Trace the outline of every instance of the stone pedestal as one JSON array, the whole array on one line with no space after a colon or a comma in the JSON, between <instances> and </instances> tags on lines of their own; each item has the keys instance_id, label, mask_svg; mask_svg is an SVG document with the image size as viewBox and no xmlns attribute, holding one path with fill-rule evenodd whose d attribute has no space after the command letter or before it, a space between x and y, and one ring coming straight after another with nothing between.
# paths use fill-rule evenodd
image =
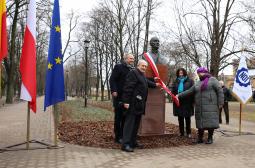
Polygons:
<instances>
[{"instance_id":1,"label":"stone pedestal","mask_svg":"<svg viewBox=\"0 0 255 168\"><path fill-rule=\"evenodd\" d=\"M140 135L163 135L165 132L165 93L164 91L159 89L160 88L156 88L154 89L149 89L145 113L142 118L140 127L139 132ZM155 66L157 66L160 76L161 79L166 83L168 79L168 67L165 65L158 64ZM146 77L150 78L154 77L154 75L150 67L149 66L146 72Z\"/></svg>"}]
</instances>

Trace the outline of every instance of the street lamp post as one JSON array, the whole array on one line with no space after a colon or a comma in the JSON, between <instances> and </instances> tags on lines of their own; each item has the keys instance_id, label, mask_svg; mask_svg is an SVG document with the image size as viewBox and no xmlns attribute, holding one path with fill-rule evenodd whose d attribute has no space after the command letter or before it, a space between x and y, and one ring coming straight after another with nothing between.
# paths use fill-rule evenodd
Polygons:
<instances>
[{"instance_id":1,"label":"street lamp post","mask_svg":"<svg viewBox=\"0 0 255 168\"><path fill-rule=\"evenodd\" d=\"M84 107L87 107L88 91L88 53L87 55L90 41L88 40L84 40L85 52L85 71L86 69L85 74L85 81L84 83L85 87L85 91L84 102L85 100L84 104Z\"/></svg>"},{"instance_id":2,"label":"street lamp post","mask_svg":"<svg viewBox=\"0 0 255 168\"><path fill-rule=\"evenodd\" d=\"M69 81L68 76L69 71L67 69L66 71L66 84L65 85L66 89L64 90L66 90L65 97L66 102L67 101L68 93L68 79Z\"/></svg>"}]
</instances>

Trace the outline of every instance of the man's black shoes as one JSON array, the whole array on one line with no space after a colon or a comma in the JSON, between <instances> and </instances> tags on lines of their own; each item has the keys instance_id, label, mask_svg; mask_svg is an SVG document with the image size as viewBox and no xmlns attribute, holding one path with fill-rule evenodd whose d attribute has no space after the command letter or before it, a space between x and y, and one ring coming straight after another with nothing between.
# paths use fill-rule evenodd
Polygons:
<instances>
[{"instance_id":1,"label":"man's black shoes","mask_svg":"<svg viewBox=\"0 0 255 168\"><path fill-rule=\"evenodd\" d=\"M144 147L145 146L137 143L133 145L133 147L139 149L143 149Z\"/></svg>"},{"instance_id":2,"label":"man's black shoes","mask_svg":"<svg viewBox=\"0 0 255 168\"><path fill-rule=\"evenodd\" d=\"M204 143L203 139L196 139L196 140L192 142L195 144L200 144Z\"/></svg>"},{"instance_id":3,"label":"man's black shoes","mask_svg":"<svg viewBox=\"0 0 255 168\"><path fill-rule=\"evenodd\" d=\"M132 148L128 145L123 145L121 148L122 151L129 152L134 152L134 149Z\"/></svg>"},{"instance_id":4,"label":"man's black shoes","mask_svg":"<svg viewBox=\"0 0 255 168\"><path fill-rule=\"evenodd\" d=\"M213 139L212 138L208 138L207 142L205 143L208 144L212 144L213 143Z\"/></svg>"},{"instance_id":5,"label":"man's black shoes","mask_svg":"<svg viewBox=\"0 0 255 168\"><path fill-rule=\"evenodd\" d=\"M115 143L120 144L122 144L122 139L115 139Z\"/></svg>"}]
</instances>

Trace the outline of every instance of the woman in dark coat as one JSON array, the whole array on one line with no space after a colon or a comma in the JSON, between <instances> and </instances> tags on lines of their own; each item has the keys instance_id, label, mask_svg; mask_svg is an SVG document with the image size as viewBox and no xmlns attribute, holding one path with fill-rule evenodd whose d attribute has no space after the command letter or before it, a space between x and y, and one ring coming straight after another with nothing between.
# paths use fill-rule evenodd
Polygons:
<instances>
[{"instance_id":1,"label":"woman in dark coat","mask_svg":"<svg viewBox=\"0 0 255 168\"><path fill-rule=\"evenodd\" d=\"M178 117L179 127L180 135L183 136L184 136L184 121L185 119L186 127L186 133L187 137L191 137L191 116L194 115L193 100L194 102L193 96L190 96L186 97L180 98L180 105L178 108L173 102L173 115ZM187 90L192 87L194 83L192 79L190 79L187 75L187 71L183 68L181 68L177 70L176 75L177 77L174 83L173 84L172 91L175 95Z\"/></svg>"},{"instance_id":2,"label":"woman in dark coat","mask_svg":"<svg viewBox=\"0 0 255 168\"><path fill-rule=\"evenodd\" d=\"M197 70L198 77L199 75L200 80L188 90L181 93L176 96L180 99L191 95L195 95L195 114L196 126L198 129L198 138L197 143L203 143L203 138L204 130L208 130L208 139L206 143L207 144L212 144L213 142L213 137L214 129L219 128L219 107L222 107L224 102L224 97L223 92L218 80L214 77L211 76L206 68L202 67Z\"/></svg>"}]
</instances>

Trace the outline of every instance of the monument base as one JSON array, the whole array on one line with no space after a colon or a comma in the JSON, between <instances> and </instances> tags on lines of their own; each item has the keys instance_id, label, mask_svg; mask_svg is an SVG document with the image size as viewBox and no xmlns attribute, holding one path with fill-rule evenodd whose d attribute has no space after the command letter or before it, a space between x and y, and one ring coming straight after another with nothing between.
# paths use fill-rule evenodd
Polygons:
<instances>
[{"instance_id":1,"label":"monument base","mask_svg":"<svg viewBox=\"0 0 255 168\"><path fill-rule=\"evenodd\" d=\"M139 133L141 136L150 135L164 135L165 133L165 102L166 104L165 92L159 88L152 88L154 89L149 89L148 94L147 100L146 104L145 115L143 115L140 126ZM165 82L169 81L168 80L168 68L166 65L156 64L161 79ZM152 67L148 67L146 71L146 77L149 78L153 78L154 74L151 68Z\"/></svg>"},{"instance_id":2,"label":"monument base","mask_svg":"<svg viewBox=\"0 0 255 168\"><path fill-rule=\"evenodd\" d=\"M142 116L141 124L140 128L139 133L141 136L148 135L161 135L165 134L165 98L164 91L162 91L158 88L154 89L149 89L149 92L147 100L146 105L145 115Z\"/></svg>"}]
</instances>

